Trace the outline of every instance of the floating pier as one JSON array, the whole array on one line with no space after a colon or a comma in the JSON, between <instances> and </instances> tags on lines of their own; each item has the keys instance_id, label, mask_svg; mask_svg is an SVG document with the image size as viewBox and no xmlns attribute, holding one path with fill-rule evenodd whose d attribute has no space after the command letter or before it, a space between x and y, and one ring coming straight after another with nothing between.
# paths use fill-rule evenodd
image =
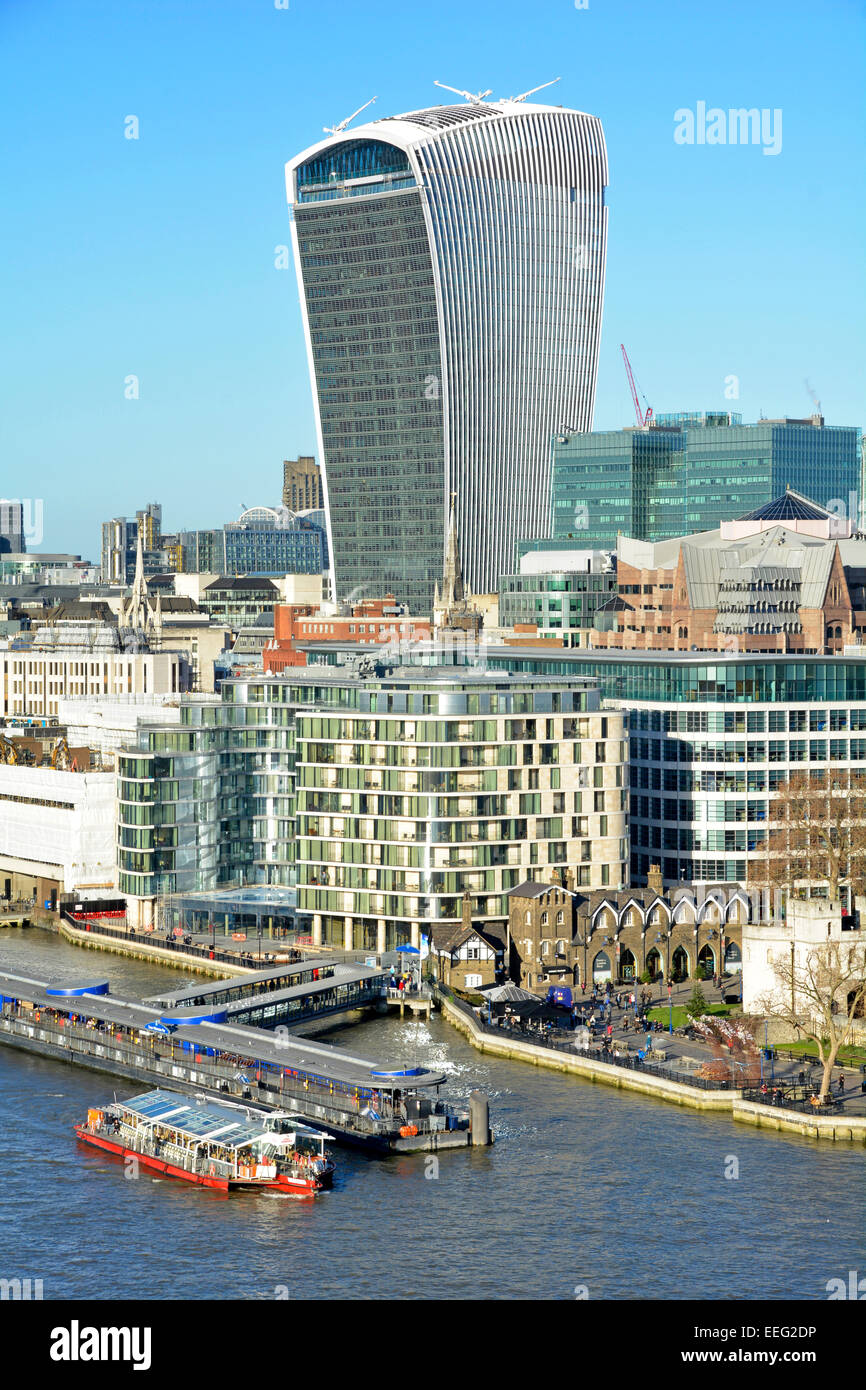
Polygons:
<instances>
[{"instance_id":1,"label":"floating pier","mask_svg":"<svg viewBox=\"0 0 866 1390\"><path fill-rule=\"evenodd\" d=\"M445 1103L438 1094L446 1075L420 1066L380 1063L290 1033L287 1028L278 1035L227 1020L228 1001L214 1001L209 986L176 993L208 996L199 1004L184 1003L167 1009L111 997L105 980L48 981L0 973L0 1041L46 1056L174 1089L257 1101L259 1105L291 1110L312 1125L327 1129L336 1141L382 1153L434 1150L491 1142L485 1112L484 1135L472 1133L469 1113ZM251 981L247 979L218 982L230 988Z\"/></svg>"}]
</instances>

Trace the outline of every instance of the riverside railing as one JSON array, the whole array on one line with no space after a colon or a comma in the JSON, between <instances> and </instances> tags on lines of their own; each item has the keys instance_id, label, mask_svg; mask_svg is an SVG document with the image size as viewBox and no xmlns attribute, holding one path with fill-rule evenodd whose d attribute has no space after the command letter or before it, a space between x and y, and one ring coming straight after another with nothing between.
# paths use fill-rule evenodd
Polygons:
<instances>
[{"instance_id":1,"label":"riverside railing","mask_svg":"<svg viewBox=\"0 0 866 1390\"><path fill-rule=\"evenodd\" d=\"M470 1005L458 997L447 987L438 985L439 992L473 1021L475 1028L489 1036L508 1039L591 1060L607 1066L618 1067L686 1085L695 1089L715 1091L742 1091L743 1078L708 1078L630 1053L620 1054L598 1047L585 1047L576 1045L574 1031L556 1030L549 1034L525 1028L484 1022Z\"/></svg>"},{"instance_id":2,"label":"riverside railing","mask_svg":"<svg viewBox=\"0 0 866 1390\"><path fill-rule=\"evenodd\" d=\"M181 938L161 936L155 932L133 931L106 926L101 919L74 919L65 911L62 915L65 924L82 935L97 935L120 940L132 947L140 945L234 966L243 965L253 968L261 963L250 951L230 950L202 943L186 942ZM279 956L289 956L289 963L304 960L303 953L287 945L278 952ZM263 952L262 960L275 960L276 952Z\"/></svg>"}]
</instances>

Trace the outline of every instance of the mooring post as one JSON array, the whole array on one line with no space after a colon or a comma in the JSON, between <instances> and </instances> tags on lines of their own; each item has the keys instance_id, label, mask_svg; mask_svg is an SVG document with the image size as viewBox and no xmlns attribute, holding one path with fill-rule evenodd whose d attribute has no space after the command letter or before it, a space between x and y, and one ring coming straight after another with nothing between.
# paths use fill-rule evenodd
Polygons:
<instances>
[{"instance_id":1,"label":"mooring post","mask_svg":"<svg viewBox=\"0 0 866 1390\"><path fill-rule=\"evenodd\" d=\"M470 1133L472 1146L488 1146L490 1142L489 1113L489 1103L486 1094L477 1090L470 1093L469 1099L470 1109Z\"/></svg>"}]
</instances>

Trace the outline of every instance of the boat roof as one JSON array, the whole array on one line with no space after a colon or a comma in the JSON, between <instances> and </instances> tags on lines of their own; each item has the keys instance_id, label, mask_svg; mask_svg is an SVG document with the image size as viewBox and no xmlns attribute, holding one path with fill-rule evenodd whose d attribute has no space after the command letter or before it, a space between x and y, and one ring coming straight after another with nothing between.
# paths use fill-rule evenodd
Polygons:
<instances>
[{"instance_id":1,"label":"boat roof","mask_svg":"<svg viewBox=\"0 0 866 1390\"><path fill-rule=\"evenodd\" d=\"M251 1118L247 1112L216 1103L190 1104L189 1096L157 1089L118 1103L119 1107L149 1124L165 1124L199 1142L210 1142L218 1139L220 1144L229 1148L240 1148L274 1133L264 1123ZM292 1118L295 1130L319 1137L318 1132Z\"/></svg>"}]
</instances>

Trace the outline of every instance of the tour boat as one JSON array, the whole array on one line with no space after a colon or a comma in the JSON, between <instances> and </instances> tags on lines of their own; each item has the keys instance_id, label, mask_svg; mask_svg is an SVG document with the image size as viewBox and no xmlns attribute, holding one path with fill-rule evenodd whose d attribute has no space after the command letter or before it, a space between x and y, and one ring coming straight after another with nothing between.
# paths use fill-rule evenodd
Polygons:
<instances>
[{"instance_id":1,"label":"tour boat","mask_svg":"<svg viewBox=\"0 0 866 1390\"><path fill-rule=\"evenodd\" d=\"M163 1174L224 1191L268 1189L313 1194L333 1186L334 1164L324 1146L331 1137L302 1123L297 1117L282 1111L269 1112L246 1105L212 1101L202 1096L200 1103L178 1093L156 1089L126 1101L89 1109L86 1122L74 1127L80 1140Z\"/></svg>"}]
</instances>

